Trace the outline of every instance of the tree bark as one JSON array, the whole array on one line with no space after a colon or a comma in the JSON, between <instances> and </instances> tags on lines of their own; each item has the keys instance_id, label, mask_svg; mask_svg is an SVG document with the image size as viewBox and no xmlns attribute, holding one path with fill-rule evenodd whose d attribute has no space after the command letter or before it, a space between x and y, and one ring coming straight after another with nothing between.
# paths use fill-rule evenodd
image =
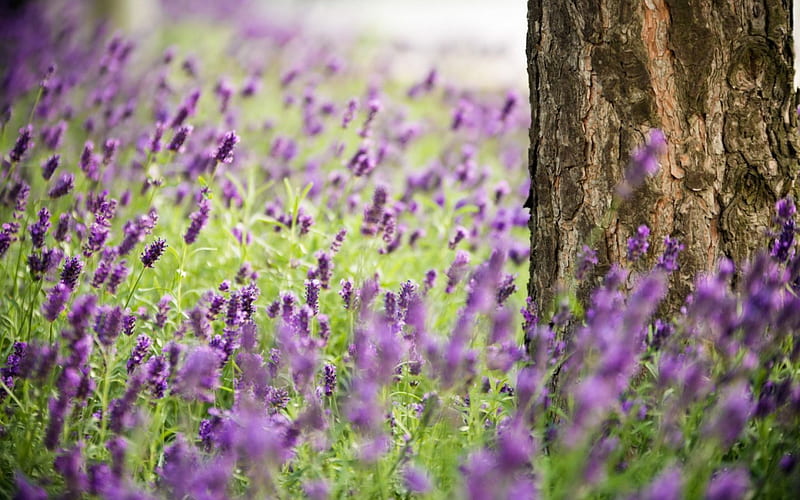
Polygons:
<instances>
[{"instance_id":1,"label":"tree bark","mask_svg":"<svg viewBox=\"0 0 800 500\"><path fill-rule=\"evenodd\" d=\"M531 276L528 292L541 308L551 307L556 291L573 283L576 255L594 228L603 223L632 150L644 141L651 127L664 130L669 149L661 158L661 169L604 223L594 244L600 263L578 294L585 299L587 288L614 263L625 260L627 239L641 223L651 227L651 249L644 263L651 266L662 249L665 235L677 237L685 246L678 272L673 273L668 304L673 311L683 301L697 272L711 268L722 255L741 262L767 243L766 234L777 199L793 192L798 169L797 96L793 88L791 4L788 0L566 0L529 0L527 50L532 122L530 132L529 166L531 177Z\"/></svg>"}]
</instances>

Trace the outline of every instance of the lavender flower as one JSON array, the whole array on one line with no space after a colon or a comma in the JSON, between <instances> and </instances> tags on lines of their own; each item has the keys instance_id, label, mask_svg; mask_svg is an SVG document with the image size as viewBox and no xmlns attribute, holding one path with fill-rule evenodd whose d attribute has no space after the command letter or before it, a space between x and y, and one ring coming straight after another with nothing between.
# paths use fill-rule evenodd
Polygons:
<instances>
[{"instance_id":1,"label":"lavender flower","mask_svg":"<svg viewBox=\"0 0 800 500\"><path fill-rule=\"evenodd\" d=\"M233 160L233 150L235 146L240 140L234 131L228 131L220 141L219 145L212 157L216 162L230 164Z\"/></svg>"},{"instance_id":2,"label":"lavender flower","mask_svg":"<svg viewBox=\"0 0 800 500\"><path fill-rule=\"evenodd\" d=\"M53 174L60 164L60 155L54 154L47 159L41 166L43 180L44 179L49 181Z\"/></svg>"},{"instance_id":3,"label":"lavender flower","mask_svg":"<svg viewBox=\"0 0 800 500\"><path fill-rule=\"evenodd\" d=\"M167 147L168 150L178 153L183 153L185 149L184 145L189 135L191 135L193 128L191 125L182 125L175 133L173 137Z\"/></svg>"},{"instance_id":4,"label":"lavender flower","mask_svg":"<svg viewBox=\"0 0 800 500\"><path fill-rule=\"evenodd\" d=\"M191 244L195 242L200 231L207 223L211 208L210 201L203 195L198 202L198 210L190 215L191 222L189 227L184 235L184 240L187 244Z\"/></svg>"},{"instance_id":5,"label":"lavender flower","mask_svg":"<svg viewBox=\"0 0 800 500\"><path fill-rule=\"evenodd\" d=\"M465 275L471 258L467 252L459 250L450 266L445 274L447 275L448 279L447 285L445 291L447 294L452 293L457 285Z\"/></svg>"},{"instance_id":6,"label":"lavender flower","mask_svg":"<svg viewBox=\"0 0 800 500\"><path fill-rule=\"evenodd\" d=\"M403 471L404 484L409 491L413 493L423 494L431 490L431 482L426 473L422 470L413 466L406 466Z\"/></svg>"},{"instance_id":7,"label":"lavender flower","mask_svg":"<svg viewBox=\"0 0 800 500\"><path fill-rule=\"evenodd\" d=\"M666 236L664 240L665 249L663 253L659 258L657 264L658 268L668 272L672 272L677 270L679 266L677 261L679 253L684 249L684 245L682 244L676 239Z\"/></svg>"},{"instance_id":8,"label":"lavender flower","mask_svg":"<svg viewBox=\"0 0 800 500\"><path fill-rule=\"evenodd\" d=\"M625 173L625 179L618 187L617 191L622 197L626 198L632 194L632 192L642 184L647 176L653 176L658 170L658 157L666 151L667 145L666 138L663 132L658 129L652 129L644 145L633 152L630 163Z\"/></svg>"},{"instance_id":9,"label":"lavender flower","mask_svg":"<svg viewBox=\"0 0 800 500\"><path fill-rule=\"evenodd\" d=\"M147 246L140 257L141 261L146 268L152 268L157 260L161 257L167 247L166 240L158 237L154 242Z\"/></svg>"},{"instance_id":10,"label":"lavender flower","mask_svg":"<svg viewBox=\"0 0 800 500\"><path fill-rule=\"evenodd\" d=\"M123 325L123 310L118 306L113 307L108 305L105 305L100 307L95 320L94 329L98 336L98 340L104 345L111 346L122 331Z\"/></svg>"},{"instance_id":11,"label":"lavender flower","mask_svg":"<svg viewBox=\"0 0 800 500\"><path fill-rule=\"evenodd\" d=\"M453 237L449 240L448 244L448 248L452 250L457 246L460 241L461 241L467 236L468 232L463 226L458 226L455 230Z\"/></svg>"},{"instance_id":12,"label":"lavender flower","mask_svg":"<svg viewBox=\"0 0 800 500\"><path fill-rule=\"evenodd\" d=\"M347 230L343 228L338 231L330 245L330 252L334 255L339 252L347 234Z\"/></svg>"},{"instance_id":13,"label":"lavender flower","mask_svg":"<svg viewBox=\"0 0 800 500\"><path fill-rule=\"evenodd\" d=\"M341 289L339 293L343 301L345 309L350 310L353 306L354 293L354 289L353 280L349 279L343 279L340 283Z\"/></svg>"},{"instance_id":14,"label":"lavender flower","mask_svg":"<svg viewBox=\"0 0 800 500\"><path fill-rule=\"evenodd\" d=\"M642 225L637 228L637 233L633 236L628 238L627 243L627 259L632 262L636 261L642 256L646 254L649 247L648 236L649 238L650 230L647 225Z\"/></svg>"},{"instance_id":15,"label":"lavender flower","mask_svg":"<svg viewBox=\"0 0 800 500\"><path fill-rule=\"evenodd\" d=\"M136 344L126 364L128 374L131 374L137 366L141 364L147 354L152 343L152 341L150 337L146 335L138 335Z\"/></svg>"},{"instance_id":16,"label":"lavender flower","mask_svg":"<svg viewBox=\"0 0 800 500\"><path fill-rule=\"evenodd\" d=\"M336 370L335 365L329 364L324 365L324 388L323 393L329 397L333 395L335 391L337 381Z\"/></svg>"},{"instance_id":17,"label":"lavender flower","mask_svg":"<svg viewBox=\"0 0 800 500\"><path fill-rule=\"evenodd\" d=\"M588 246L584 244L577 256L576 278L579 280L583 280L591 269L598 264L597 252Z\"/></svg>"},{"instance_id":18,"label":"lavender flower","mask_svg":"<svg viewBox=\"0 0 800 500\"><path fill-rule=\"evenodd\" d=\"M790 250L794 243L795 235L797 231L794 216L796 212L796 208L793 200L790 196L780 200L776 203L777 221L782 229L773 242L770 253L777 260L783 262L787 261L790 257Z\"/></svg>"},{"instance_id":19,"label":"lavender flower","mask_svg":"<svg viewBox=\"0 0 800 500\"><path fill-rule=\"evenodd\" d=\"M213 392L217 387L219 374L218 370L220 358L213 348L206 346L198 346L188 354L184 363L177 375L175 382L175 391L187 400L198 399L205 402L214 402Z\"/></svg>"},{"instance_id":20,"label":"lavender flower","mask_svg":"<svg viewBox=\"0 0 800 500\"><path fill-rule=\"evenodd\" d=\"M319 294L321 286L320 281L315 279L310 280L305 280L305 293L306 303L312 310L314 315L318 314L319 310Z\"/></svg>"},{"instance_id":21,"label":"lavender flower","mask_svg":"<svg viewBox=\"0 0 800 500\"><path fill-rule=\"evenodd\" d=\"M149 148L152 154L159 153L162 149L162 140L165 129L165 124L159 121L156 125L154 133L150 141Z\"/></svg>"},{"instance_id":22,"label":"lavender flower","mask_svg":"<svg viewBox=\"0 0 800 500\"><path fill-rule=\"evenodd\" d=\"M31 240L34 248L42 248L44 244L44 239L50 226L50 212L45 206L39 210L37 222L30 225L28 229L31 236Z\"/></svg>"},{"instance_id":23,"label":"lavender flower","mask_svg":"<svg viewBox=\"0 0 800 500\"><path fill-rule=\"evenodd\" d=\"M34 145L32 140L33 132L33 126L29 124L19 129L19 134L14 146L9 153L9 158L12 163L16 163L20 161L27 151L29 151Z\"/></svg>"},{"instance_id":24,"label":"lavender flower","mask_svg":"<svg viewBox=\"0 0 800 500\"><path fill-rule=\"evenodd\" d=\"M130 272L129 268L126 260L122 260L115 265L111 271L106 284L106 289L111 295L116 294L119 286L126 279Z\"/></svg>"},{"instance_id":25,"label":"lavender flower","mask_svg":"<svg viewBox=\"0 0 800 500\"><path fill-rule=\"evenodd\" d=\"M705 496L706 500L736 500L745 498L750 483L749 474L745 469L724 469L713 476L707 487Z\"/></svg>"},{"instance_id":26,"label":"lavender flower","mask_svg":"<svg viewBox=\"0 0 800 500\"><path fill-rule=\"evenodd\" d=\"M83 264L78 256L73 257L67 257L64 264L60 277L61 282L65 284L70 290L74 290L76 286L81 273L83 269Z\"/></svg>"}]
</instances>

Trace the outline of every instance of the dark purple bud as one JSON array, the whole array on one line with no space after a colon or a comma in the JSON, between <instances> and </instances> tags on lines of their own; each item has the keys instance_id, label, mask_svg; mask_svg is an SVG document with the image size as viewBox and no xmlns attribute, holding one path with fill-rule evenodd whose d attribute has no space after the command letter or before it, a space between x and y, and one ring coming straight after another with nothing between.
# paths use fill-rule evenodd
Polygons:
<instances>
[{"instance_id":1,"label":"dark purple bud","mask_svg":"<svg viewBox=\"0 0 800 500\"><path fill-rule=\"evenodd\" d=\"M627 259L632 262L636 261L642 256L646 254L649 248L648 238L651 230L645 225L640 225L637 230L636 235L628 238L627 243Z\"/></svg>"},{"instance_id":2,"label":"dark purple bud","mask_svg":"<svg viewBox=\"0 0 800 500\"><path fill-rule=\"evenodd\" d=\"M54 154L47 159L41 166L42 172L42 177L46 180L50 180L53 174L60 164L60 155Z\"/></svg>"},{"instance_id":3,"label":"dark purple bud","mask_svg":"<svg viewBox=\"0 0 800 500\"><path fill-rule=\"evenodd\" d=\"M150 142L149 148L152 154L159 153L162 149L162 140L165 129L165 124L159 121L156 125L156 128Z\"/></svg>"},{"instance_id":4,"label":"dark purple bud","mask_svg":"<svg viewBox=\"0 0 800 500\"><path fill-rule=\"evenodd\" d=\"M192 132L194 128L190 125L182 125L175 133L172 139L166 148L169 150L178 153L183 153L185 149L184 145L188 137Z\"/></svg>"},{"instance_id":5,"label":"dark purple bud","mask_svg":"<svg viewBox=\"0 0 800 500\"><path fill-rule=\"evenodd\" d=\"M335 254L339 252L347 234L347 230L343 228L338 231L330 245L330 250L331 254Z\"/></svg>"},{"instance_id":6,"label":"dark purple bud","mask_svg":"<svg viewBox=\"0 0 800 500\"><path fill-rule=\"evenodd\" d=\"M59 221L54 232L54 239L59 242L69 242L70 239L69 232L71 218L69 213L64 213L59 216Z\"/></svg>"},{"instance_id":7,"label":"dark purple bud","mask_svg":"<svg viewBox=\"0 0 800 500\"><path fill-rule=\"evenodd\" d=\"M682 244L676 239L666 236L664 240L665 249L663 253L659 258L657 264L658 268L668 272L676 271L679 267L678 262L678 257L680 253L684 248L684 245Z\"/></svg>"},{"instance_id":8,"label":"dark purple bud","mask_svg":"<svg viewBox=\"0 0 800 500\"><path fill-rule=\"evenodd\" d=\"M83 269L83 264L77 256L72 257L67 257L63 268L60 277L61 282L65 284L70 290L74 290L76 286L81 273Z\"/></svg>"},{"instance_id":9,"label":"dark purple bud","mask_svg":"<svg viewBox=\"0 0 800 500\"><path fill-rule=\"evenodd\" d=\"M209 200L203 196L200 199L198 203L198 210L190 215L191 222L189 227L184 235L184 241L188 244L194 243L200 231L206 224L208 220L211 208L211 205Z\"/></svg>"},{"instance_id":10,"label":"dark purple bud","mask_svg":"<svg viewBox=\"0 0 800 500\"><path fill-rule=\"evenodd\" d=\"M9 158L12 163L19 162L28 150L29 151L34 145L32 140L33 130L33 126L29 124L20 129L18 137L14 146L9 153Z\"/></svg>"},{"instance_id":11,"label":"dark purple bud","mask_svg":"<svg viewBox=\"0 0 800 500\"><path fill-rule=\"evenodd\" d=\"M152 341L150 337L146 335L138 335L136 343L126 364L128 374L130 374L142 363L148 352L152 343Z\"/></svg>"},{"instance_id":12,"label":"dark purple bud","mask_svg":"<svg viewBox=\"0 0 800 500\"><path fill-rule=\"evenodd\" d=\"M31 237L32 244L34 248L40 248L44 246L44 240L47 232L50 226L50 211L45 207L40 209L38 216L38 220L34 223L30 225L28 229Z\"/></svg>"},{"instance_id":13,"label":"dark purple bud","mask_svg":"<svg viewBox=\"0 0 800 500\"><path fill-rule=\"evenodd\" d=\"M316 279L310 280L305 280L305 294L306 302L313 312L314 315L318 314L319 310L319 295L321 286L320 281Z\"/></svg>"},{"instance_id":14,"label":"dark purple bud","mask_svg":"<svg viewBox=\"0 0 800 500\"><path fill-rule=\"evenodd\" d=\"M459 225L455 230L453 237L449 240L448 244L448 248L452 250L457 246L460 241L461 241L466 237L468 233L467 229Z\"/></svg>"},{"instance_id":15,"label":"dark purple bud","mask_svg":"<svg viewBox=\"0 0 800 500\"><path fill-rule=\"evenodd\" d=\"M212 157L216 162L231 164L233 160L233 150L235 146L240 140L234 131L228 131L221 139L218 147L215 151Z\"/></svg>"},{"instance_id":16,"label":"dark purple bud","mask_svg":"<svg viewBox=\"0 0 800 500\"><path fill-rule=\"evenodd\" d=\"M158 237L154 242L147 246L140 257L141 261L146 268L152 268L157 260L161 257L167 247L166 240Z\"/></svg>"},{"instance_id":17,"label":"dark purple bud","mask_svg":"<svg viewBox=\"0 0 800 500\"><path fill-rule=\"evenodd\" d=\"M63 173L48 192L48 196L53 199L56 199L64 196L70 193L74 187L74 175L71 173Z\"/></svg>"},{"instance_id":18,"label":"dark purple bud","mask_svg":"<svg viewBox=\"0 0 800 500\"><path fill-rule=\"evenodd\" d=\"M104 142L103 147L103 161L102 159L104 165L109 165L114 159L121 143L118 139L114 138L109 138Z\"/></svg>"}]
</instances>

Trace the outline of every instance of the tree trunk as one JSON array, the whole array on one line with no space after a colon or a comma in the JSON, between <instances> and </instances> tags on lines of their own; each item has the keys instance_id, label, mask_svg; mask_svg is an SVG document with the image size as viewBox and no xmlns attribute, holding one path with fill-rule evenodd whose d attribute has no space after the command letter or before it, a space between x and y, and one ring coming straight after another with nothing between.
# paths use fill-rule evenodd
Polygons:
<instances>
[{"instance_id":1,"label":"tree trunk","mask_svg":"<svg viewBox=\"0 0 800 500\"><path fill-rule=\"evenodd\" d=\"M528 292L540 306L548 309L558 288L572 284L577 253L595 227L604 224L593 246L600 260L593 277L604 274L611 264L625 260L627 240L642 223L651 227L651 249L644 264L651 265L662 249L665 235L677 237L686 247L679 259L681 269L671 277L670 310L682 302L697 272L711 267L723 255L740 263L768 241L765 236L777 199L793 191L797 170L797 96L793 89L791 6L789 0L687 0L529 0L527 49L532 121L530 132L529 166L531 175L531 278ZM622 204L614 216L604 221L632 150L643 143L650 128L660 128L666 136L669 150L662 156L659 173Z\"/></svg>"}]
</instances>

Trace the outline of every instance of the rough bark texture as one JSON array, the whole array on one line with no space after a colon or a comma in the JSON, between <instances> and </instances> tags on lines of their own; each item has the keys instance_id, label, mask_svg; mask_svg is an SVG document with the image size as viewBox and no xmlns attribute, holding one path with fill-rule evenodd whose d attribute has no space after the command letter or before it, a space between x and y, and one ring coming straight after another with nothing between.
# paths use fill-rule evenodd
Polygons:
<instances>
[{"instance_id":1,"label":"rough bark texture","mask_svg":"<svg viewBox=\"0 0 800 500\"><path fill-rule=\"evenodd\" d=\"M529 158L531 178L531 278L528 291L541 307L550 307L556 290L573 282L575 255L608 212L614 191L634 148L643 142L650 128L662 128L668 140L668 152L661 158L661 171L622 205L594 243L600 260L594 278L625 258L627 239L641 223L652 228L649 265L663 248L664 235L677 236L686 247L679 261L682 269L672 276L670 303L673 307L683 300L697 271L711 268L719 257L728 256L739 262L766 245L765 231L770 222L775 200L793 191L797 170L797 97L792 87L791 3L787 0L564 0L528 0L528 63L532 119Z\"/></svg>"}]
</instances>

